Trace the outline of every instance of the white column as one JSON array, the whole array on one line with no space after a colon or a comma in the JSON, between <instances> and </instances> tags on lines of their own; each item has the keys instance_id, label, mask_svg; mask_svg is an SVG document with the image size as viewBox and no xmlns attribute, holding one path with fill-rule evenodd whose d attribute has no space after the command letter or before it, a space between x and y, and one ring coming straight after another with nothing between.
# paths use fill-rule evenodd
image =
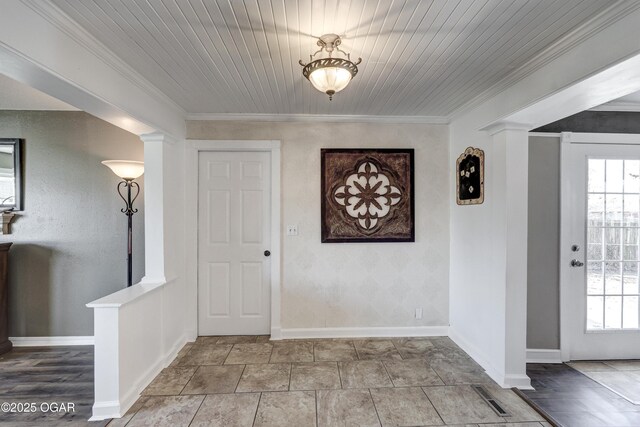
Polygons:
<instances>
[{"instance_id":1,"label":"white column","mask_svg":"<svg viewBox=\"0 0 640 427\"><path fill-rule=\"evenodd\" d=\"M526 373L527 256L528 200L528 132L529 126L510 123L502 123L488 130L493 139L493 158L487 159L486 164L492 166L487 170L491 175L493 193L486 196L493 198L493 218L492 225L494 240L492 244L495 272L495 279L503 292L497 297L504 298L504 358L502 367L504 374L502 385L510 387L530 388L530 381Z\"/></svg>"},{"instance_id":2,"label":"white column","mask_svg":"<svg viewBox=\"0 0 640 427\"><path fill-rule=\"evenodd\" d=\"M166 283L165 258L165 247L166 243L165 230L165 205L167 172L165 163L170 145L174 144L175 140L166 134L158 133L149 133L140 136L144 144L144 160L145 164L144 179L145 227L145 275L141 282L146 283Z\"/></svg>"}]
</instances>

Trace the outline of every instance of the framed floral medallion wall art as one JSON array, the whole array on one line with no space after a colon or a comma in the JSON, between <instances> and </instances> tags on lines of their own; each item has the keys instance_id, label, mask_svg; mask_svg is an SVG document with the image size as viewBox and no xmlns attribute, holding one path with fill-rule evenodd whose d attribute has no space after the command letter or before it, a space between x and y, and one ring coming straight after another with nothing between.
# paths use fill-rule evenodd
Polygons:
<instances>
[{"instance_id":1,"label":"framed floral medallion wall art","mask_svg":"<svg viewBox=\"0 0 640 427\"><path fill-rule=\"evenodd\" d=\"M373 242L415 242L415 230L414 213L415 209L414 186L414 149L321 149L321 231L322 243Z\"/></svg>"},{"instance_id":2,"label":"framed floral medallion wall art","mask_svg":"<svg viewBox=\"0 0 640 427\"><path fill-rule=\"evenodd\" d=\"M482 204L484 200L484 151L478 148L469 147L457 158L456 169L456 176L457 186L456 197L458 205L463 205Z\"/></svg>"}]
</instances>

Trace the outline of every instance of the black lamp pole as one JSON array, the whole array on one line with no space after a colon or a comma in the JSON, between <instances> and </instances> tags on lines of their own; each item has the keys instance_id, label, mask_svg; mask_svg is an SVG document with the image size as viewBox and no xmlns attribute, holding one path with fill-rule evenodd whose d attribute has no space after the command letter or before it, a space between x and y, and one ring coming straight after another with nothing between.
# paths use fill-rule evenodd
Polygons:
<instances>
[{"instance_id":1,"label":"black lamp pole","mask_svg":"<svg viewBox=\"0 0 640 427\"><path fill-rule=\"evenodd\" d=\"M134 213L138 212L138 209L133 209L133 204L140 192L140 186L132 179L125 179L118 183L117 189L118 193L125 203L125 207L120 210L127 215L128 221L128 236L127 255L128 253L127 264L128 268L127 275L127 285L128 287L132 286L132 217ZM135 196L132 199L132 187L136 188ZM123 192L124 186L126 189L126 198Z\"/></svg>"}]
</instances>

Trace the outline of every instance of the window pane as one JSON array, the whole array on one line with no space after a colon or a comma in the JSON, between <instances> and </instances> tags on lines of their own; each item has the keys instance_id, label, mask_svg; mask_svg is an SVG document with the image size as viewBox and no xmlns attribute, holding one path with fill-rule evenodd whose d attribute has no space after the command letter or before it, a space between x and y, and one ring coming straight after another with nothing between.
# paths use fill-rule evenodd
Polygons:
<instances>
[{"instance_id":1,"label":"window pane","mask_svg":"<svg viewBox=\"0 0 640 427\"><path fill-rule=\"evenodd\" d=\"M625 245L623 248L623 260L630 261L637 261L638 259L638 246L634 245Z\"/></svg>"},{"instance_id":2,"label":"window pane","mask_svg":"<svg viewBox=\"0 0 640 427\"><path fill-rule=\"evenodd\" d=\"M624 294L638 294L638 262L624 262L623 265L623 288Z\"/></svg>"},{"instance_id":3,"label":"window pane","mask_svg":"<svg viewBox=\"0 0 640 427\"><path fill-rule=\"evenodd\" d=\"M588 228L587 241L590 245L595 243L599 244L602 242L602 238L604 230L603 228Z\"/></svg>"},{"instance_id":4,"label":"window pane","mask_svg":"<svg viewBox=\"0 0 640 427\"><path fill-rule=\"evenodd\" d=\"M619 194L606 194L606 203L605 222L607 226L622 226L622 204L623 196Z\"/></svg>"},{"instance_id":5,"label":"window pane","mask_svg":"<svg viewBox=\"0 0 640 427\"><path fill-rule=\"evenodd\" d=\"M625 193L640 193L640 161L636 160L624 160L624 167L625 168L624 175L624 189Z\"/></svg>"},{"instance_id":6,"label":"window pane","mask_svg":"<svg viewBox=\"0 0 640 427\"><path fill-rule=\"evenodd\" d=\"M587 293L591 295L592 294L597 294L601 295L604 294L604 279L602 271L603 263L599 262L587 262Z\"/></svg>"},{"instance_id":7,"label":"window pane","mask_svg":"<svg viewBox=\"0 0 640 427\"><path fill-rule=\"evenodd\" d=\"M605 182L605 160L601 159L588 159L588 192L604 192Z\"/></svg>"},{"instance_id":8,"label":"window pane","mask_svg":"<svg viewBox=\"0 0 640 427\"><path fill-rule=\"evenodd\" d=\"M587 296L587 330L603 330L603 297L599 296Z\"/></svg>"},{"instance_id":9,"label":"window pane","mask_svg":"<svg viewBox=\"0 0 640 427\"><path fill-rule=\"evenodd\" d=\"M639 202L639 197L636 195L624 195L624 217L623 221L625 226L638 226L639 210L640 203Z\"/></svg>"},{"instance_id":10,"label":"window pane","mask_svg":"<svg viewBox=\"0 0 640 427\"><path fill-rule=\"evenodd\" d=\"M618 294L618 295L622 293L621 278L620 266L620 262L605 262L605 293L608 294Z\"/></svg>"},{"instance_id":11,"label":"window pane","mask_svg":"<svg viewBox=\"0 0 640 427\"><path fill-rule=\"evenodd\" d=\"M622 297L616 296L606 296L605 299L605 329L620 329L622 325L621 326L622 316Z\"/></svg>"},{"instance_id":12,"label":"window pane","mask_svg":"<svg viewBox=\"0 0 640 427\"><path fill-rule=\"evenodd\" d=\"M623 298L623 328L638 328L639 324L638 319L638 297L636 296L632 297L628 296Z\"/></svg>"},{"instance_id":13,"label":"window pane","mask_svg":"<svg viewBox=\"0 0 640 427\"><path fill-rule=\"evenodd\" d=\"M604 195L597 194L599 195L590 194L588 197L588 227L600 227L604 225Z\"/></svg>"},{"instance_id":14,"label":"window pane","mask_svg":"<svg viewBox=\"0 0 640 427\"><path fill-rule=\"evenodd\" d=\"M623 230L624 242L626 244L638 244L638 229L634 228L627 228Z\"/></svg>"},{"instance_id":15,"label":"window pane","mask_svg":"<svg viewBox=\"0 0 640 427\"><path fill-rule=\"evenodd\" d=\"M598 243L596 244L590 244L588 245L587 258L589 260L602 260L602 245Z\"/></svg>"},{"instance_id":16,"label":"window pane","mask_svg":"<svg viewBox=\"0 0 640 427\"><path fill-rule=\"evenodd\" d=\"M620 254L621 256L620 249L620 245L607 245L606 248L606 259L609 260L620 260Z\"/></svg>"},{"instance_id":17,"label":"window pane","mask_svg":"<svg viewBox=\"0 0 640 427\"><path fill-rule=\"evenodd\" d=\"M620 244L621 242L621 229L617 228L606 228L604 229L605 235L605 243L608 245L613 245Z\"/></svg>"},{"instance_id":18,"label":"window pane","mask_svg":"<svg viewBox=\"0 0 640 427\"><path fill-rule=\"evenodd\" d=\"M623 190L623 160L606 160L606 192L617 192L621 193Z\"/></svg>"}]
</instances>

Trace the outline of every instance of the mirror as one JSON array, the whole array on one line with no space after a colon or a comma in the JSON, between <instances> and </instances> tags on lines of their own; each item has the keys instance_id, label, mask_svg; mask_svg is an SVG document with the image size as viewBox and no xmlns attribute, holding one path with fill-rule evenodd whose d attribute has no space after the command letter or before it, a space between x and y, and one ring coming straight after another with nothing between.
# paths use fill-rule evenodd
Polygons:
<instances>
[{"instance_id":1,"label":"mirror","mask_svg":"<svg viewBox=\"0 0 640 427\"><path fill-rule=\"evenodd\" d=\"M12 139L0 138L0 212L12 210L22 210L22 166L21 162L22 140L13 138Z\"/></svg>"}]
</instances>

